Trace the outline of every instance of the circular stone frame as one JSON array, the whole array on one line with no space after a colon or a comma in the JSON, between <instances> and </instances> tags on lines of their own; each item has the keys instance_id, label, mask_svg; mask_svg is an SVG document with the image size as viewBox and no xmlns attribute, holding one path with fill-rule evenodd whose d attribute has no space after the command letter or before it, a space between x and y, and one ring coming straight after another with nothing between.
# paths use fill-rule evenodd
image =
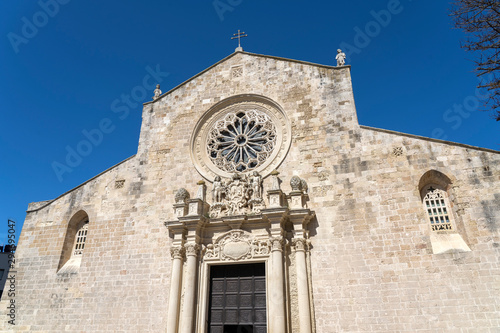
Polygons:
<instances>
[{"instance_id":1,"label":"circular stone frame","mask_svg":"<svg viewBox=\"0 0 500 333\"><path fill-rule=\"evenodd\" d=\"M190 152L193 163L198 172L208 181L212 183L216 176L230 178L232 173L222 170L216 166L208 155L207 148L209 132L217 121L223 118L229 113L233 113L239 111L256 110L265 114L271 118L276 130L276 142L270 155L263 163L252 169L241 173L244 174L255 171L259 172L264 178L279 166L286 156L291 145L291 125L289 120L282 108L275 102L268 98L258 95L245 94L241 95L233 96L217 103L204 113L195 126L190 142Z\"/></svg>"}]
</instances>

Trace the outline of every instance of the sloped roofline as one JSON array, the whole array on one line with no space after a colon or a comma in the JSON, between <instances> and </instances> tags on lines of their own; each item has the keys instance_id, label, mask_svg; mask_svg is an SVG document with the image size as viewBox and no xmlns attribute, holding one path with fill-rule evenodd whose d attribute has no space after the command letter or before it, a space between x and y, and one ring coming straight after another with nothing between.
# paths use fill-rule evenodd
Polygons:
<instances>
[{"instance_id":1,"label":"sloped roofline","mask_svg":"<svg viewBox=\"0 0 500 333\"><path fill-rule=\"evenodd\" d=\"M44 205L41 206L34 209L28 210L25 212L30 213L35 212L40 210L46 207L57 200L79 188L90 182L111 170L128 161L135 157L136 155L134 154L128 158L118 163L103 171L91 178L77 186L67 191L55 198L51 200L46 200Z\"/></svg>"},{"instance_id":2,"label":"sloped roofline","mask_svg":"<svg viewBox=\"0 0 500 333\"><path fill-rule=\"evenodd\" d=\"M500 154L500 151L487 148L478 147L470 145L449 141L437 139L416 135L396 131L377 128L372 127L363 125L358 125L363 129L376 131L394 135L403 136L421 140L434 142L444 144L462 147L463 148L471 149L493 153Z\"/></svg>"},{"instance_id":3,"label":"sloped roofline","mask_svg":"<svg viewBox=\"0 0 500 333\"><path fill-rule=\"evenodd\" d=\"M161 95L155 100L143 103L143 105L147 105L153 103L166 96L170 94L184 85L205 73L239 53L257 57L268 58L283 61L290 62L307 65L329 69L335 69L350 68L350 65L338 66L333 66L320 64L299 60L285 58L281 57L265 55L253 53L242 51L237 51L233 53L214 64L183 82L166 92Z\"/></svg>"}]
</instances>

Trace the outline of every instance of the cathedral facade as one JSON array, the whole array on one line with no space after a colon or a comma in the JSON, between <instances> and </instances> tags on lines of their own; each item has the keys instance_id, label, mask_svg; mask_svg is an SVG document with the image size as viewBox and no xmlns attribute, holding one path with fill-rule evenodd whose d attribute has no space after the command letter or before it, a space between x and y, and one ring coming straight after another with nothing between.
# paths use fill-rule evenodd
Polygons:
<instances>
[{"instance_id":1,"label":"cathedral facade","mask_svg":"<svg viewBox=\"0 0 500 333\"><path fill-rule=\"evenodd\" d=\"M32 332L111 332L226 333L429 332L494 332L500 325L500 153L496 151L363 126L357 122L349 65L329 66L238 51L166 93L156 90L153 100L143 105L141 132L137 154L53 200L30 204L16 253L17 271L16 325L1 324L5 330ZM10 300L4 296L1 303L7 307Z\"/></svg>"}]
</instances>

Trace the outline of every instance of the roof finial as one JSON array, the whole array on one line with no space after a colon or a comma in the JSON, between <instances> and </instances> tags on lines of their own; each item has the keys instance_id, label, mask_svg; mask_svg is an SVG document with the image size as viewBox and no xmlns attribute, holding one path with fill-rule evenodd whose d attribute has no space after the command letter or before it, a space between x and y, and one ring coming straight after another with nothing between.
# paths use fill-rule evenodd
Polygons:
<instances>
[{"instance_id":1,"label":"roof finial","mask_svg":"<svg viewBox=\"0 0 500 333\"><path fill-rule=\"evenodd\" d=\"M340 48L339 50L338 48L336 57L337 63L337 67L346 65L345 64L346 55Z\"/></svg>"},{"instance_id":2,"label":"roof finial","mask_svg":"<svg viewBox=\"0 0 500 333\"><path fill-rule=\"evenodd\" d=\"M154 92L153 100L155 100L159 98L161 96L162 92L160 89L160 84L157 84L155 89Z\"/></svg>"},{"instance_id":3,"label":"roof finial","mask_svg":"<svg viewBox=\"0 0 500 333\"><path fill-rule=\"evenodd\" d=\"M243 48L241 46L241 38L245 37L249 37L244 33L246 32L240 32L239 28L237 34L233 34L233 38L232 36L231 39L238 39L238 46L235 50L235 52L243 51Z\"/></svg>"}]
</instances>

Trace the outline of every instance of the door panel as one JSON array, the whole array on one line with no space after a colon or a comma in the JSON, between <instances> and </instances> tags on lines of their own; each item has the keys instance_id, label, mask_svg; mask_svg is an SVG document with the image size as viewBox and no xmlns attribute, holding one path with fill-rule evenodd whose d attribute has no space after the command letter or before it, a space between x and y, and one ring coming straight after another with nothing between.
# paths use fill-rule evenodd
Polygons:
<instances>
[{"instance_id":1,"label":"door panel","mask_svg":"<svg viewBox=\"0 0 500 333\"><path fill-rule=\"evenodd\" d=\"M265 263L258 263L256 264L246 264L215 266L211 266L210 273L210 288L209 313L208 320L209 326L208 333L263 333L267 332L266 323L266 302Z\"/></svg>"}]
</instances>

